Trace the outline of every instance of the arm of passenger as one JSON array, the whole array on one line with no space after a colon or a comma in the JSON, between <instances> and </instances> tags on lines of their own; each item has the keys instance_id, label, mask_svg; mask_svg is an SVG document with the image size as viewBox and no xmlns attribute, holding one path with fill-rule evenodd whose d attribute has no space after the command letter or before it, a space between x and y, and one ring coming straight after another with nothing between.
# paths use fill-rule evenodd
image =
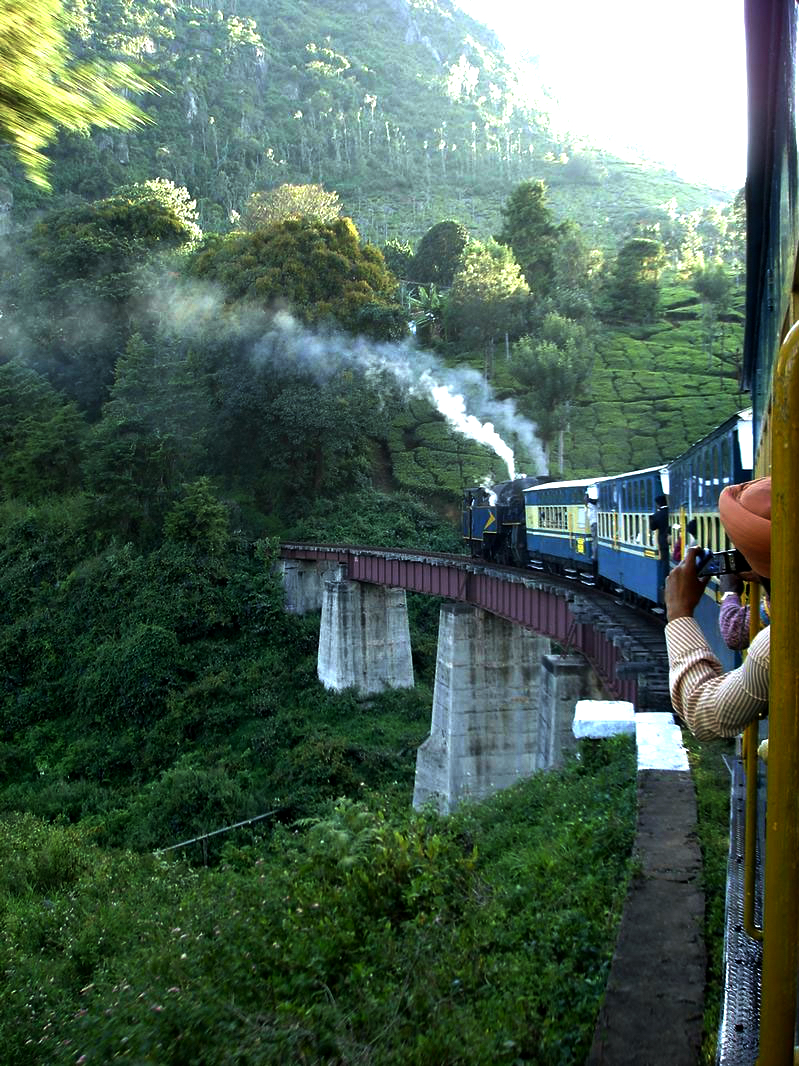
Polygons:
<instances>
[{"instance_id":1,"label":"arm of passenger","mask_svg":"<svg viewBox=\"0 0 799 1066\"><path fill-rule=\"evenodd\" d=\"M743 666L726 674L709 647L698 624L691 618L682 617L670 622L666 628L666 640L670 666L669 679L673 708L699 740L733 736L766 711L768 704L769 629L761 631L754 640Z\"/></svg>"},{"instance_id":2,"label":"arm of passenger","mask_svg":"<svg viewBox=\"0 0 799 1066\"><path fill-rule=\"evenodd\" d=\"M735 593L728 593L723 597L719 612L719 628L725 644L733 650L743 650L749 646L749 606L742 606L738 597Z\"/></svg>"}]
</instances>

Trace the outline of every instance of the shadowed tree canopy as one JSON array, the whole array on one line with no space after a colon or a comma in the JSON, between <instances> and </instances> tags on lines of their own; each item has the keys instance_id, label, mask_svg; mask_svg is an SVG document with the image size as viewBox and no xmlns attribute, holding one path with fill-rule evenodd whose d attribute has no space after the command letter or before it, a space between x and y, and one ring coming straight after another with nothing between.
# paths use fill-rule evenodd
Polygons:
<instances>
[{"instance_id":1,"label":"shadowed tree canopy","mask_svg":"<svg viewBox=\"0 0 799 1066\"><path fill-rule=\"evenodd\" d=\"M645 322L653 320L657 312L660 290L659 283L660 275L665 264L665 249L660 241L646 237L635 237L624 244L619 250L614 269L607 283L605 297L605 315L612 320L631 322Z\"/></svg>"},{"instance_id":2,"label":"shadowed tree canopy","mask_svg":"<svg viewBox=\"0 0 799 1066\"><path fill-rule=\"evenodd\" d=\"M195 220L194 204L185 189L175 187L171 182L160 180L127 186L110 198L49 213L39 222L22 244L23 257L18 248L5 247L3 282L4 317L0 320L0 356L21 355L93 416L98 413L112 379L114 364L127 343L132 309L144 286L142 270L153 264L153 253L176 250L201 235Z\"/></svg>"},{"instance_id":3,"label":"shadowed tree canopy","mask_svg":"<svg viewBox=\"0 0 799 1066\"><path fill-rule=\"evenodd\" d=\"M558 239L558 228L554 223L552 213L547 203L546 188L544 181L523 181L513 192L501 210L503 226L496 239L511 248L529 286L536 298L546 295L552 283L554 260Z\"/></svg>"},{"instance_id":4,"label":"shadowed tree canopy","mask_svg":"<svg viewBox=\"0 0 799 1066\"><path fill-rule=\"evenodd\" d=\"M461 256L469 238L468 232L462 224L451 220L446 220L434 225L420 240L416 253L409 269L411 280L425 284L434 283L440 286L449 286L460 265Z\"/></svg>"},{"instance_id":5,"label":"shadowed tree canopy","mask_svg":"<svg viewBox=\"0 0 799 1066\"><path fill-rule=\"evenodd\" d=\"M409 279L414 256L410 244L395 237L384 244L381 250L387 266L398 279Z\"/></svg>"},{"instance_id":6,"label":"shadowed tree canopy","mask_svg":"<svg viewBox=\"0 0 799 1066\"><path fill-rule=\"evenodd\" d=\"M213 239L193 257L190 268L192 275L222 284L229 303L248 302L265 307L287 306L305 323L326 321L332 318L350 332L369 331L369 321L377 318L374 305L395 311L396 316L403 316L402 308L393 300L397 282L387 269L381 253L373 246L361 243L351 219L339 218L327 223L312 219L292 219L245 234L234 234ZM385 336L385 323L380 323L379 336ZM363 313L371 305L370 314Z\"/></svg>"},{"instance_id":7,"label":"shadowed tree canopy","mask_svg":"<svg viewBox=\"0 0 799 1066\"><path fill-rule=\"evenodd\" d=\"M85 133L92 126L129 129L150 120L130 101L117 93L121 91L144 92L152 89L125 64L117 62L74 63L66 41L68 20L59 0L1 0L0 5L0 138L9 142L31 181L44 188L50 187L46 174L49 162L42 150L55 139L58 127Z\"/></svg>"},{"instance_id":8,"label":"shadowed tree canopy","mask_svg":"<svg viewBox=\"0 0 799 1066\"><path fill-rule=\"evenodd\" d=\"M731 280L722 263L718 262L703 269L696 270L691 281L692 286L703 302L710 303L716 306L719 311L723 311L726 307L732 286Z\"/></svg>"}]
</instances>

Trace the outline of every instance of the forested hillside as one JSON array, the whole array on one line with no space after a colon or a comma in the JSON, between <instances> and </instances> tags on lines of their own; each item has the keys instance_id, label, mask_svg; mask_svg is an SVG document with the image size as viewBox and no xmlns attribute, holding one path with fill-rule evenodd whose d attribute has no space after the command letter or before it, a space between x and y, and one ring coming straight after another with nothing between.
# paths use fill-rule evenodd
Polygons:
<instances>
[{"instance_id":1,"label":"forested hillside","mask_svg":"<svg viewBox=\"0 0 799 1066\"><path fill-rule=\"evenodd\" d=\"M601 244L611 244L644 214L653 222L673 198L681 214L724 203L724 194L692 186L642 162L616 160L585 135L563 129L547 89L507 63L495 37L447 0L276 0L267 4L253 0L209 4L105 1L73 5L72 45L80 57L97 55L131 61L158 91L138 99L153 124L129 132L64 133L52 151L55 193L92 200L107 196L119 185L162 177L186 188L197 201L202 229L228 229L252 192L281 183L321 182L337 191L363 237L378 244L393 236L415 240L442 218L457 217L484 239L499 225L499 205L518 181L539 177L549 185L557 216L578 219ZM50 202L23 180L6 153L0 156L0 201L11 204L14 218Z\"/></svg>"}]
</instances>

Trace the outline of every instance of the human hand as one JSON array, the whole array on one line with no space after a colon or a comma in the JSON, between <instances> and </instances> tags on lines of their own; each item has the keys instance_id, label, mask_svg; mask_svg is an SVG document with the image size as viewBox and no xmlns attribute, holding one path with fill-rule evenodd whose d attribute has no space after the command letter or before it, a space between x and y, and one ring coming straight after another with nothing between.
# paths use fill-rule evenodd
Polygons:
<instances>
[{"instance_id":1,"label":"human hand","mask_svg":"<svg viewBox=\"0 0 799 1066\"><path fill-rule=\"evenodd\" d=\"M666 581L665 590L665 600L667 620L671 621L680 617L691 617L703 594L709 578L702 579L697 575L696 558L701 549L695 546L689 547L682 562L672 569Z\"/></svg>"},{"instance_id":2,"label":"human hand","mask_svg":"<svg viewBox=\"0 0 799 1066\"><path fill-rule=\"evenodd\" d=\"M743 592L744 586L743 581L740 575L733 573L722 573L719 578L719 582L721 593L733 592L740 597Z\"/></svg>"}]
</instances>

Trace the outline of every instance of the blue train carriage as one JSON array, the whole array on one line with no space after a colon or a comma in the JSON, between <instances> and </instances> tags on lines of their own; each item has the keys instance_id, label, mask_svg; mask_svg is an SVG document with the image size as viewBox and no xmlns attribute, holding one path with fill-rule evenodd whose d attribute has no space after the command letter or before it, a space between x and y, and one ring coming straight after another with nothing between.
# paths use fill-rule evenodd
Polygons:
<instances>
[{"instance_id":1,"label":"blue train carriage","mask_svg":"<svg viewBox=\"0 0 799 1066\"><path fill-rule=\"evenodd\" d=\"M527 561L525 538L524 489L540 480L535 475L497 484L490 487L479 486L465 490L462 509L462 533L464 541L469 544L471 555L502 564L524 566Z\"/></svg>"},{"instance_id":2,"label":"blue train carriage","mask_svg":"<svg viewBox=\"0 0 799 1066\"><path fill-rule=\"evenodd\" d=\"M603 479L592 478L531 485L524 490L527 550L533 565L570 576L577 574L587 581L593 581L596 576L596 525L599 485Z\"/></svg>"},{"instance_id":3,"label":"blue train carriage","mask_svg":"<svg viewBox=\"0 0 799 1066\"><path fill-rule=\"evenodd\" d=\"M669 495L669 470L665 465L612 476L598 482L599 505L597 558L599 575L623 593L626 599L657 605L662 602L668 562L661 559L656 532L650 528L650 517L656 510L656 497Z\"/></svg>"},{"instance_id":4,"label":"blue train carriage","mask_svg":"<svg viewBox=\"0 0 799 1066\"><path fill-rule=\"evenodd\" d=\"M669 466L672 530L674 547L673 561L683 558L688 547L696 543L715 552L727 550L732 546L722 526L718 511L718 500L723 487L752 479L754 450L752 408L738 412L676 458ZM702 601L698 606L695 616L725 669L731 669L740 664L740 656L726 647L721 638L718 626L718 607L722 596L718 578L711 578Z\"/></svg>"}]
</instances>

